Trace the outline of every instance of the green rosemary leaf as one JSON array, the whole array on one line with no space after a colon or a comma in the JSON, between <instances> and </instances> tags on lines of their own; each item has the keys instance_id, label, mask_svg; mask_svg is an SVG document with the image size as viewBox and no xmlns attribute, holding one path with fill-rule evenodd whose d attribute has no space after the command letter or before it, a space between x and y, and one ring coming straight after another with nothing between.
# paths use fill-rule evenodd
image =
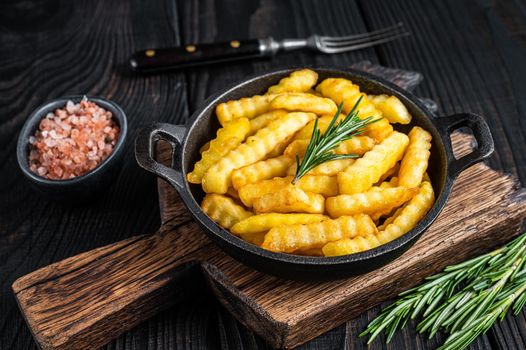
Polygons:
<instances>
[{"instance_id":1,"label":"green rosemary leaf","mask_svg":"<svg viewBox=\"0 0 526 350\"><path fill-rule=\"evenodd\" d=\"M450 334L445 342L439 349L443 350L462 349L468 346L475 338L489 329L495 321L504 317L510 309L517 315L526 303L526 232L507 245L492 252L466 261L462 263L446 267L443 272L426 278L424 283L400 294L398 301L384 309L378 317L372 321L360 336L369 335L369 344L384 330L389 342L397 330L404 326L409 318L422 317L416 328L419 333L427 333L431 337L441 330Z\"/></svg>"},{"instance_id":2,"label":"green rosemary leaf","mask_svg":"<svg viewBox=\"0 0 526 350\"><path fill-rule=\"evenodd\" d=\"M359 155L351 154L335 154L331 151L342 142L350 139L354 136L361 134L366 126L379 120L372 117L361 119L358 116L358 107L361 101L362 97L360 97L355 104L347 116L339 122L336 122L343 108L343 101L339 106L337 111L323 135L318 127L318 121L316 118L310 142L307 147L303 160L296 156L297 170L295 176L292 181L293 184L315 167L325 162L342 159L356 158Z\"/></svg>"}]
</instances>

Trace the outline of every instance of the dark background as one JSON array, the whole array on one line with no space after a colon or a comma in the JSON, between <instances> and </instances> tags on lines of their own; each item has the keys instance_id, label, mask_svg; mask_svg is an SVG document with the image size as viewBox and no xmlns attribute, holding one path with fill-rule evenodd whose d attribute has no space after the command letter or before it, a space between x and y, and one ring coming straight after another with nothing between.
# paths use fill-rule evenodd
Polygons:
<instances>
[{"instance_id":1,"label":"dark background","mask_svg":"<svg viewBox=\"0 0 526 350\"><path fill-rule=\"evenodd\" d=\"M526 184L526 4L520 1L366 0L263 0L257 1L211 0L101 1L41 0L2 0L0 8L0 349L27 349L36 347L9 288L16 278L63 258L138 234L155 231L160 222L155 178L136 166L132 151L132 142L140 127L154 121L184 123L193 111L207 96L250 74L276 67L298 65L328 65L345 66L366 59L379 64L422 72L425 78L415 93L438 101L441 114L469 111L485 116L492 130L497 150L489 162L492 167L514 174ZM47 201L29 188L16 165L15 150L17 134L29 113L41 103L60 96L82 93L105 96L119 103L128 115L130 130L125 163L114 186L96 202L84 207L64 206ZM151 47L272 36L276 38L307 36L311 34L347 35L386 26L402 20L414 35L408 38L374 48L333 56L308 53L281 55L272 60L262 60L148 76L134 76L123 65L132 51ZM267 345L232 318L206 290L201 294L160 314L123 335L109 345L110 349L266 349ZM526 324L524 311L517 317L508 317L474 342L472 349L509 349L526 347ZM379 311L378 307L300 347L306 349L365 348L365 341L356 336ZM370 348L405 349L436 348L444 339L443 334L428 340L416 334L411 322L387 347L377 340Z\"/></svg>"}]
</instances>

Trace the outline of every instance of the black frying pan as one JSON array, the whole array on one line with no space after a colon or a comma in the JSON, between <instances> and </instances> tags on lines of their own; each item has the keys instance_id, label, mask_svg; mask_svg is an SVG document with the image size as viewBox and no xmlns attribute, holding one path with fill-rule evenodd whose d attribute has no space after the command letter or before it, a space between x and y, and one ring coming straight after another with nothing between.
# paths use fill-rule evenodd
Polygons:
<instances>
[{"instance_id":1,"label":"black frying pan","mask_svg":"<svg viewBox=\"0 0 526 350\"><path fill-rule=\"evenodd\" d=\"M209 99L195 112L187 125L155 124L141 131L136 140L136 157L140 166L166 180L177 190L186 206L211 239L232 257L258 270L283 277L295 279L322 279L342 277L371 271L393 260L409 249L437 217L448 199L455 179L461 171L489 156L494 148L492 137L488 126L482 117L469 113L465 113L444 117L434 118L415 96L380 78L361 72L348 69L320 68L311 68L318 72L320 81L328 77L341 77L349 79L360 86L365 93L395 95L404 103L413 117L411 125L401 126L395 124L396 129L406 132L415 124L431 132L433 139L428 172L432 181L436 195L436 203L416 227L401 237L382 246L360 253L336 257L312 257L270 252L246 242L223 229L204 214L199 205L204 195L200 186L189 184L185 179L187 173L200 156L199 149L203 144L213 138L219 126L214 111L217 104L223 102L257 94L263 94L269 86L278 83L280 79L301 68L277 70L261 74L243 81ZM457 160L453 155L450 137L452 131L461 127L467 127L472 130L478 146L473 152ZM155 144L161 138L170 142L174 150L172 167L164 166L153 159Z\"/></svg>"}]
</instances>

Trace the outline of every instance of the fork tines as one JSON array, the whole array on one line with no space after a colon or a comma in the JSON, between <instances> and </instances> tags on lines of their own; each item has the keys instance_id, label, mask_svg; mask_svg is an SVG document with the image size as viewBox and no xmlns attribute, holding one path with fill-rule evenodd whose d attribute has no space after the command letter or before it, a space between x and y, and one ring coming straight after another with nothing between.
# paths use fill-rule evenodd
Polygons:
<instances>
[{"instance_id":1,"label":"fork tines","mask_svg":"<svg viewBox=\"0 0 526 350\"><path fill-rule=\"evenodd\" d=\"M410 33L404 27L404 23L400 22L395 25L366 33L340 37L322 36L318 37L318 43L317 48L321 51L327 53L337 53L364 48L384 43L398 39L402 37L410 35Z\"/></svg>"}]
</instances>

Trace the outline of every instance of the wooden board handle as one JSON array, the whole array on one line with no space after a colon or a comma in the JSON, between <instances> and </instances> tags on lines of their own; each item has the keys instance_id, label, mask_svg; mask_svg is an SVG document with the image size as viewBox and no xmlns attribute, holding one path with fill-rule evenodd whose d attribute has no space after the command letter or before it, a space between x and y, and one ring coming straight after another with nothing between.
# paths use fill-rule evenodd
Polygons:
<instances>
[{"instance_id":1,"label":"wooden board handle","mask_svg":"<svg viewBox=\"0 0 526 350\"><path fill-rule=\"evenodd\" d=\"M164 224L162 229L155 234L138 236L81 254L40 269L17 280L12 287L20 307L35 338L43 349L95 349L163 309L175 303L202 286L199 261L203 259L210 243L195 222L182 225L174 221Z\"/></svg>"}]
</instances>

